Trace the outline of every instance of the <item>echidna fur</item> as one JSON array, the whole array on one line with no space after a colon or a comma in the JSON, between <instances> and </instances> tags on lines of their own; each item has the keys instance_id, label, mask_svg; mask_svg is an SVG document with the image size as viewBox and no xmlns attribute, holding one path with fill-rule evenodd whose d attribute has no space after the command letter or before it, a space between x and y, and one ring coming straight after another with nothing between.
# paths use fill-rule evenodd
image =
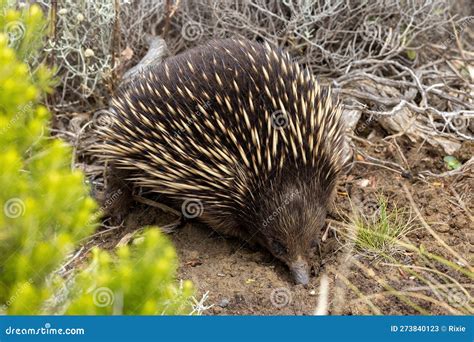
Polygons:
<instances>
[{"instance_id":1,"label":"echidna fur","mask_svg":"<svg viewBox=\"0 0 474 342\"><path fill-rule=\"evenodd\" d=\"M308 283L313 244L318 241L342 166L343 130L340 105L332 96L329 88L321 87L313 75L293 62L287 54L268 45L241 39L226 39L213 41L168 59L146 70L120 90L111 102L112 124L100 130L103 141L98 148L102 157L115 168L125 172L124 178L133 185L181 202L197 202L201 207L199 219L219 232L260 244L288 265L297 283Z\"/></svg>"}]
</instances>

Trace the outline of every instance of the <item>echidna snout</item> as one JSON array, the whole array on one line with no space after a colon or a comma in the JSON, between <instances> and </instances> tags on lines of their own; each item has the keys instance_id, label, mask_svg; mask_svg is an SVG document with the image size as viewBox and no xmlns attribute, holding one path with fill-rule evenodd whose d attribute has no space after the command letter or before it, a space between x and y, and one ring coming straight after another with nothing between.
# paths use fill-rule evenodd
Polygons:
<instances>
[{"instance_id":1,"label":"echidna snout","mask_svg":"<svg viewBox=\"0 0 474 342\"><path fill-rule=\"evenodd\" d=\"M277 258L282 261L288 266L294 280L298 284L308 284L312 261L314 257L314 245L318 243L326 218L328 198L332 195L319 185L317 179L304 173L296 172L282 177L279 184L274 184L271 190L264 194L261 199L260 210L258 214L262 221L257 220L254 224L250 223L252 231L257 231L255 239Z\"/></svg>"},{"instance_id":2,"label":"echidna snout","mask_svg":"<svg viewBox=\"0 0 474 342\"><path fill-rule=\"evenodd\" d=\"M308 284L309 280L310 270L308 263L304 260L300 258L292 263L289 267L294 280L296 284L301 284L305 285Z\"/></svg>"}]
</instances>

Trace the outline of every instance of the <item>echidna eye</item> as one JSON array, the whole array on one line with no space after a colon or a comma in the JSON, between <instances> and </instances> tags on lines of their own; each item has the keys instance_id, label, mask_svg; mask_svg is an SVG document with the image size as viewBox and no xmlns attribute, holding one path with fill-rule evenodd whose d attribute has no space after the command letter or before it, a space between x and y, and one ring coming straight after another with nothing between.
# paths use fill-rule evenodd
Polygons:
<instances>
[{"instance_id":1,"label":"echidna eye","mask_svg":"<svg viewBox=\"0 0 474 342\"><path fill-rule=\"evenodd\" d=\"M274 240L271 241L272 246L272 250L275 254L279 256L283 255L287 253L287 249L283 244L278 241Z\"/></svg>"}]
</instances>

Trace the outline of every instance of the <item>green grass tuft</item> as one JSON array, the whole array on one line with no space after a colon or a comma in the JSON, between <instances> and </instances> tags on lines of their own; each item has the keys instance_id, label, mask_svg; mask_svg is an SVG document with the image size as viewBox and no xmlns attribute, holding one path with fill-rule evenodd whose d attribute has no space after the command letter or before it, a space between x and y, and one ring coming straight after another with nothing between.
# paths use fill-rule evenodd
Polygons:
<instances>
[{"instance_id":1,"label":"green grass tuft","mask_svg":"<svg viewBox=\"0 0 474 342\"><path fill-rule=\"evenodd\" d=\"M360 254L377 259L390 260L394 255L402 253L404 249L400 243L406 235L415 229L414 219L409 211L398 208L395 204L389 210L387 200L383 197L378 198L378 209L370 216L359 211L355 213L351 221L351 229L353 230L350 236L355 249Z\"/></svg>"}]
</instances>

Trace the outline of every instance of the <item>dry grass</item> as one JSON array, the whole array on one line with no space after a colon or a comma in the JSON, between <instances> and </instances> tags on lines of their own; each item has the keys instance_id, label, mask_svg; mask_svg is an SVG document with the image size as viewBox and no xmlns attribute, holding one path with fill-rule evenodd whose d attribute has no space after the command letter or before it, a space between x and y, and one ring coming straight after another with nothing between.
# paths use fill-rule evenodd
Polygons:
<instances>
[{"instance_id":1,"label":"dry grass","mask_svg":"<svg viewBox=\"0 0 474 342\"><path fill-rule=\"evenodd\" d=\"M353 210L352 216L335 231L342 236L341 240L346 252L340 256L346 268L339 269L330 266L329 270L338 280L334 290L342 300L334 300L332 313L341 313L348 304L361 308L361 314L383 314L387 312L387 302L391 305L403 305L410 308L411 313L427 315L433 314L433 307L437 312L454 315L474 315L473 286L474 275L469 265L464 264L453 256L450 250L444 250L444 243L437 240L441 253L432 253L422 244L415 243L409 235L419 229L427 229L425 220L412 214L412 209L402 209L393 204L389 205L386 198L379 196L377 210L370 215L359 210ZM368 289L359 287L356 277L361 275L369 280L373 285ZM348 297L354 298L347 301Z\"/></svg>"}]
</instances>

